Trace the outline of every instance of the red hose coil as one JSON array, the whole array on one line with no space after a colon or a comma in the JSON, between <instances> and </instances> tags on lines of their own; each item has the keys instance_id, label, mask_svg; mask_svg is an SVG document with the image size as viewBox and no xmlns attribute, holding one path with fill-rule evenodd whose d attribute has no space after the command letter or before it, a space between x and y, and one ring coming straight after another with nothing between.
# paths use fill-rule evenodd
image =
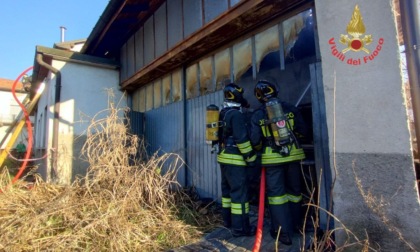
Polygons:
<instances>
[{"instance_id":1,"label":"red hose coil","mask_svg":"<svg viewBox=\"0 0 420 252\"><path fill-rule=\"evenodd\" d=\"M26 151L24 158L24 160L18 172L15 176L12 181L12 184L16 182L20 177L24 171L28 162L32 150L33 140L32 124L31 124L28 112L27 112L26 108L20 101L15 94L16 86L20 79L29 71L33 69L33 65L20 74L18 78L14 81L12 88L12 93L14 98L19 105L22 110L24 114L28 133L28 143Z\"/></svg>"}]
</instances>

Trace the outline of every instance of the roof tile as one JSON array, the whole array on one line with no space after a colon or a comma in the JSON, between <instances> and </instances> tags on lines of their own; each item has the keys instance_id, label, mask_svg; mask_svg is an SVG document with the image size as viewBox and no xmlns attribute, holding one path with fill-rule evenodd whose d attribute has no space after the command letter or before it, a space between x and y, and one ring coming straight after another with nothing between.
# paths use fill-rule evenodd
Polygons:
<instances>
[{"instance_id":1,"label":"roof tile","mask_svg":"<svg viewBox=\"0 0 420 252\"><path fill-rule=\"evenodd\" d=\"M5 90L11 90L14 82L14 80L4 79L5 78L0 78L0 89ZM20 82L18 82L16 86L16 90L22 91L23 89L23 84Z\"/></svg>"}]
</instances>

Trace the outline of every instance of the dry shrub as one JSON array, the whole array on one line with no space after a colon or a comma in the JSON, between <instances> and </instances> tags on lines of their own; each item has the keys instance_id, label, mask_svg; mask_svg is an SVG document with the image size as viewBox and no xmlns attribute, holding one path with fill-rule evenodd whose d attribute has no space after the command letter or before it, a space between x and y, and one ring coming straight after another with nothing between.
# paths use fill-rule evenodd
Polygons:
<instances>
[{"instance_id":1,"label":"dry shrub","mask_svg":"<svg viewBox=\"0 0 420 252\"><path fill-rule=\"evenodd\" d=\"M144 150L137 150L140 142L137 136L129 134L123 120L118 115L121 111L112 107L105 112L109 115L100 119L100 112L93 120L87 131L87 140L83 148L83 153L90 166L87 176L78 179L70 186L55 185L44 182L38 177L33 188L29 191L21 180L0 194L0 251L163 251L190 243L197 240L202 234L196 228L186 224L179 220L174 189L179 187L175 179L178 169L184 162L175 154L147 157L137 155ZM1 189L11 181L0 177Z\"/></svg>"},{"instance_id":2,"label":"dry shrub","mask_svg":"<svg viewBox=\"0 0 420 252\"><path fill-rule=\"evenodd\" d=\"M216 201L210 198L201 198L196 190L194 186L191 187L185 188L184 187L182 191L178 191L176 197L178 213L179 218L188 224L197 227L197 229L205 233L210 232L217 228L223 226L223 223L221 213L221 207L216 202Z\"/></svg>"}]
</instances>

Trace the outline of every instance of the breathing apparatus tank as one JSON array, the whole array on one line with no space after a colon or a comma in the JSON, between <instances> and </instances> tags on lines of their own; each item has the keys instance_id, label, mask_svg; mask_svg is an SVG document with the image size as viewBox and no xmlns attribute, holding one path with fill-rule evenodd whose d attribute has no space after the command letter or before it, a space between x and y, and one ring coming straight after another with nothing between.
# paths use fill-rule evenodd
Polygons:
<instances>
[{"instance_id":1,"label":"breathing apparatus tank","mask_svg":"<svg viewBox=\"0 0 420 252\"><path fill-rule=\"evenodd\" d=\"M266 107L268 118L267 123L270 125L272 133L276 146L280 147L280 152L284 155L288 155L289 151L287 145L292 142L292 136L290 131L287 125L287 119L283 111L281 104L279 100L275 98L266 101Z\"/></svg>"},{"instance_id":2,"label":"breathing apparatus tank","mask_svg":"<svg viewBox=\"0 0 420 252\"><path fill-rule=\"evenodd\" d=\"M219 107L213 104L211 104L207 106L206 111L206 140L207 144L213 144L218 141L218 129L220 125L219 120Z\"/></svg>"}]
</instances>

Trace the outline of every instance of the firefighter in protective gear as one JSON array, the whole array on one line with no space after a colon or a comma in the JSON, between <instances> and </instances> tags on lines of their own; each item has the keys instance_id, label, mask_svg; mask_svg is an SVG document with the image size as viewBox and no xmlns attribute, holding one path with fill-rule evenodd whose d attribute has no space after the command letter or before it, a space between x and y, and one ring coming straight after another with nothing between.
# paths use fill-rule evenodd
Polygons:
<instances>
[{"instance_id":1,"label":"firefighter in protective gear","mask_svg":"<svg viewBox=\"0 0 420 252\"><path fill-rule=\"evenodd\" d=\"M307 129L299 110L293 105L277 100L281 104L286 120L286 124L292 137L290 141L280 148L276 144L274 140L272 129L267 123L268 117L266 107L267 102L277 99L278 91L276 86L272 83L265 80L259 80L254 89L254 95L262 105L259 109L255 110L251 118L251 132L250 134L251 142L255 149L261 152L261 165L266 168L266 192L271 219L270 235L276 240L280 226L281 228L279 239L282 243L288 245L292 244L291 236L296 227L300 226L301 216L301 204L300 161L305 158L304 150L299 147L298 136L302 136L306 135ZM288 149L288 153L284 153L279 150L286 147Z\"/></svg>"},{"instance_id":2,"label":"firefighter in protective gear","mask_svg":"<svg viewBox=\"0 0 420 252\"><path fill-rule=\"evenodd\" d=\"M221 169L222 209L222 214L225 227L231 228L233 236L237 237L242 236L253 236L256 232L256 228L250 225L249 216L248 186L247 179L247 168L255 166L256 158L256 154L252 147L249 139L245 116L242 112L242 108L250 106L243 96L243 89L235 84L231 83L224 87L224 103L219 115L219 121L222 121L223 126L219 128L219 142L220 150L218 154L217 159Z\"/></svg>"}]
</instances>

